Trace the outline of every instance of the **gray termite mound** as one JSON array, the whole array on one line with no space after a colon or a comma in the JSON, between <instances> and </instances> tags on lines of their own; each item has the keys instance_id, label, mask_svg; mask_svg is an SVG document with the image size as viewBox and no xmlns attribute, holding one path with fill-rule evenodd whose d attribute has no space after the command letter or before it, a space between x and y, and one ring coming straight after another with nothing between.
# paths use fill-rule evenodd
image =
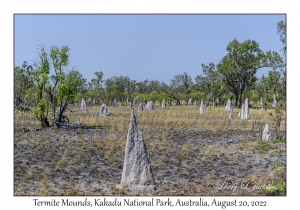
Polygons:
<instances>
[{"instance_id":1,"label":"gray termite mound","mask_svg":"<svg viewBox=\"0 0 300 210\"><path fill-rule=\"evenodd\" d=\"M136 117L134 109L132 109L131 117L130 122L127 138L125 150L125 155L121 183L122 186L138 186L153 185L154 183L153 176L150 164L149 155L148 157L146 146L143 139L142 135L142 131L140 129L137 125L136 121Z\"/></svg>"}]
</instances>

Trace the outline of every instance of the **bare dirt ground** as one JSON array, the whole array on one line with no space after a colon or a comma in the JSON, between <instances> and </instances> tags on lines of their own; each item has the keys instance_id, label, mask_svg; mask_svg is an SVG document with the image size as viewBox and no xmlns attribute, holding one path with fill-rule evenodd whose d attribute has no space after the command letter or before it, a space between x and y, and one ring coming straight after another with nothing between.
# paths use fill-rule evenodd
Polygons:
<instances>
[{"instance_id":1,"label":"bare dirt ground","mask_svg":"<svg viewBox=\"0 0 300 210\"><path fill-rule=\"evenodd\" d=\"M206 114L200 115L198 106L184 106L168 107L164 110L157 106L154 111L146 110L138 114L137 122L143 133L149 156L155 182L155 186L139 189L130 189L125 186L119 186L121 179L125 146L131 110L127 107L108 107L110 112L115 116L109 117L91 117L94 113L99 112L100 106L93 106L86 112L72 112L66 113L71 123L76 123L79 117L82 123L89 125L96 125L96 129L68 129L51 127L40 130L32 130L24 133L24 128L38 128L37 122L31 114L15 114L14 153L14 195L126 195L169 195L193 195L197 196L204 195L285 195L286 169L286 147L285 138L281 141L272 139L269 143L261 143L261 122L268 122L272 129L272 110L264 112L252 109L250 111L251 120L243 120L237 119L238 108L235 112L235 118L231 123L228 119L229 113L222 108L207 108ZM283 120L281 135L285 137L285 124Z\"/></svg>"}]
</instances>

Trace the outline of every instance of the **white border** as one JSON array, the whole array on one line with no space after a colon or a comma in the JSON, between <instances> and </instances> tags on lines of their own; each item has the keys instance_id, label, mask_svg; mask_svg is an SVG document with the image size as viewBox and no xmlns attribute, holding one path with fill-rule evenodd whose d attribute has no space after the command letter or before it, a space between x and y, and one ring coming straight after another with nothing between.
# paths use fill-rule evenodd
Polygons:
<instances>
[{"instance_id":1,"label":"white border","mask_svg":"<svg viewBox=\"0 0 300 210\"><path fill-rule=\"evenodd\" d=\"M287 13L287 35L288 91L288 107L287 111L288 115L287 152L287 197L216 197L217 199L222 200L234 199L251 201L252 200L267 200L268 207L262 209L275 209L283 207L294 207L298 206L297 194L299 187L299 183L296 177L299 170L298 165L298 149L299 141L296 131L298 127L297 113L299 113L294 104L298 104L298 79L300 75L299 64L299 19L298 6L296 1L261 1L256 0L248 1L243 1L238 0L232 1L203 1L153 0L149 1L135 0L126 1L122 0L100 1L63 1L59 0L45 1L32 0L26 1L19 0L15 1L2 1L0 7L1 37L0 41L1 45L1 79L0 86L2 100L8 101L8 103L1 102L1 119L0 123L1 133L1 156L0 160L1 170L1 194L0 205L1 209L34 209L32 197L13 197L13 13L123 13L197 13L215 13L282 13ZM202 197L211 201L214 197ZM74 200L83 197L70 197ZM43 197L48 200L53 197ZM215 209L222 209L219 206ZM232 209L232 206L225 209ZM93 199L93 197L88 197L88 199ZM181 199L187 199L186 196ZM155 207L161 209L164 207Z\"/></svg>"}]
</instances>

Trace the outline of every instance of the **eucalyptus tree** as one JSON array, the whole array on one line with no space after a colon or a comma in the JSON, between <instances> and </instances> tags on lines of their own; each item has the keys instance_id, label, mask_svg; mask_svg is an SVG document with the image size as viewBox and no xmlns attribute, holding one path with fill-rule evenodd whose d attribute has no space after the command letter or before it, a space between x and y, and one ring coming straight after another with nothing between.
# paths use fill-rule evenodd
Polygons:
<instances>
[{"instance_id":1,"label":"eucalyptus tree","mask_svg":"<svg viewBox=\"0 0 300 210\"><path fill-rule=\"evenodd\" d=\"M279 34L280 38L280 40L284 46L283 49L285 55L286 53L286 22L282 20L283 21L279 21L277 24L277 33Z\"/></svg>"},{"instance_id":2,"label":"eucalyptus tree","mask_svg":"<svg viewBox=\"0 0 300 210\"><path fill-rule=\"evenodd\" d=\"M34 114L40 122L43 127L49 126L49 122L47 118L48 114L49 105L49 101L45 99L44 94L44 90L49 78L50 67L45 49L42 46L40 54L39 55L39 60L35 62L35 66L37 66L37 68L34 72L34 79L35 93L38 101L35 107L33 112Z\"/></svg>"},{"instance_id":3,"label":"eucalyptus tree","mask_svg":"<svg viewBox=\"0 0 300 210\"><path fill-rule=\"evenodd\" d=\"M225 55L217 66L218 72L219 72L223 82L229 87L234 94L236 98L236 106L241 105L242 103L242 95L247 88L251 88L255 83L257 79L255 75L258 69L267 67L278 68L282 68L283 62L281 58L277 52L268 51L265 53L259 48L259 44L253 40L247 40L241 43L235 39L229 43L226 49L228 53Z\"/></svg>"},{"instance_id":4,"label":"eucalyptus tree","mask_svg":"<svg viewBox=\"0 0 300 210\"><path fill-rule=\"evenodd\" d=\"M47 80L47 83L44 89L47 94L49 95L51 107L52 117L52 124L56 124L57 119L56 118L56 108L57 104L56 93L58 84L62 81L65 75L64 72L64 67L68 66L68 61L70 48L67 46L62 46L61 48L55 47L50 47L49 58L47 54L46 55L45 63L46 62L47 62L50 70L51 67L54 71L54 75L53 73L50 77L50 80ZM46 53L45 51L43 52Z\"/></svg>"},{"instance_id":5,"label":"eucalyptus tree","mask_svg":"<svg viewBox=\"0 0 300 210\"><path fill-rule=\"evenodd\" d=\"M85 79L81 77L83 76L76 70L72 70L66 74L64 72L60 83L58 83L56 95L57 100L60 106L60 110L58 114L57 123L64 122L63 115L63 114L67 108L68 104L71 99L75 98L76 95L82 87L82 84Z\"/></svg>"},{"instance_id":6,"label":"eucalyptus tree","mask_svg":"<svg viewBox=\"0 0 300 210\"><path fill-rule=\"evenodd\" d=\"M186 104L189 98L189 93L191 92L193 83L192 82L192 78L185 72L182 74L178 74L173 77L170 81L170 85L169 86L164 83L162 83L160 90L167 95L167 97L171 99L176 100L178 104L180 104L180 100L184 99L186 102Z\"/></svg>"},{"instance_id":7,"label":"eucalyptus tree","mask_svg":"<svg viewBox=\"0 0 300 210\"><path fill-rule=\"evenodd\" d=\"M28 65L27 61L24 61L21 67L17 66L14 69L14 98L16 106L20 105L24 105L26 102L29 106L29 104L34 101L35 97L33 96L34 90L34 85L33 76L34 70L32 66L33 65Z\"/></svg>"},{"instance_id":8,"label":"eucalyptus tree","mask_svg":"<svg viewBox=\"0 0 300 210\"><path fill-rule=\"evenodd\" d=\"M281 76L277 86L277 90L278 94L277 95L278 102L276 107L275 108L275 114L274 118L276 126L276 135L278 139L280 136L280 127L282 118L286 109L286 67L284 63L284 66L281 70L280 68ZM277 33L279 34L280 38L280 40L284 46L283 47L284 55L286 55L286 22L282 20L277 23Z\"/></svg>"},{"instance_id":9,"label":"eucalyptus tree","mask_svg":"<svg viewBox=\"0 0 300 210\"><path fill-rule=\"evenodd\" d=\"M73 70L67 73L65 69L68 64L69 52L70 48L67 46L62 46L61 48L55 47L50 48L49 56L44 47L41 47L41 50L39 54L39 60L35 62L36 69L34 73L34 83L38 102L34 110L34 113L40 121L43 126L49 126L47 117L48 113L48 109L51 108L52 116L52 125L58 125L62 120L62 114L66 107L69 100L75 97L79 90L85 82L81 75L77 71ZM56 106L58 105L62 107L62 108L58 114L58 117L56 117ZM50 76L51 68L54 73ZM45 92L48 97L47 99L44 94Z\"/></svg>"},{"instance_id":10,"label":"eucalyptus tree","mask_svg":"<svg viewBox=\"0 0 300 210\"><path fill-rule=\"evenodd\" d=\"M206 76L197 75L195 79L196 84L195 88L200 90L201 91L205 92L209 100L213 100L221 96L223 88L223 85L218 72L214 63L212 62L207 66L204 64L202 64L202 68L203 74Z\"/></svg>"},{"instance_id":11,"label":"eucalyptus tree","mask_svg":"<svg viewBox=\"0 0 300 210\"><path fill-rule=\"evenodd\" d=\"M96 78L91 79L91 83L90 86L93 91L91 92L94 94L90 94L90 97L97 98L97 100L103 96L101 96L103 93L103 81L104 83L103 77L104 73L101 71L97 72L94 72L94 73L96 77Z\"/></svg>"}]
</instances>

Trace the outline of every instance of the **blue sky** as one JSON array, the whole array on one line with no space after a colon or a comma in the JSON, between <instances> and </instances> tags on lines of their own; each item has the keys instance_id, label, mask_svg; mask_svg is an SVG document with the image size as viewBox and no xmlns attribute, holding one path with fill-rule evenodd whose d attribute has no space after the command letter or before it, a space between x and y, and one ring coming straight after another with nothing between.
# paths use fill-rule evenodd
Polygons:
<instances>
[{"instance_id":1,"label":"blue sky","mask_svg":"<svg viewBox=\"0 0 300 210\"><path fill-rule=\"evenodd\" d=\"M68 45L70 49L70 57L68 69L75 67L89 82L94 76L94 71L104 71L104 80L113 76L127 76L138 81L142 81L146 79L169 83L170 79L176 74L187 72L194 79L196 75L202 74L202 63L207 64L211 62L218 63L226 53L226 45L235 38L241 42L249 39L257 41L263 51L272 50L282 54L281 48L283 47L276 30L276 23L285 19L285 15L187 15L14 15L14 66L21 66L24 60L30 64L37 58L38 48L41 43L47 47ZM266 69L258 72L258 76L267 71Z\"/></svg>"}]
</instances>

